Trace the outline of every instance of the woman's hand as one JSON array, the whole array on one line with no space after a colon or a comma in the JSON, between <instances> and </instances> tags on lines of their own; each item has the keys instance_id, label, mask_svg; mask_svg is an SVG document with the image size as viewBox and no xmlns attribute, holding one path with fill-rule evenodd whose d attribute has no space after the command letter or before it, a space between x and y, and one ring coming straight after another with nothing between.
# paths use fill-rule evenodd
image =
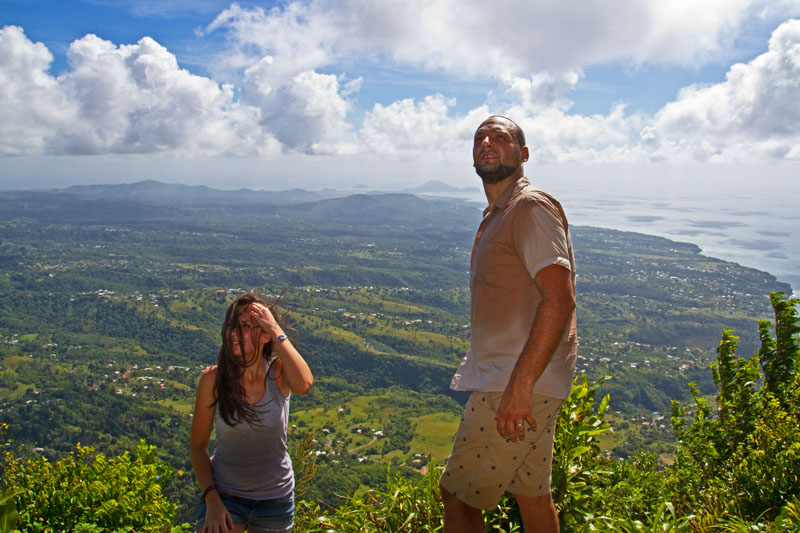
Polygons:
<instances>
[{"instance_id":1,"label":"woman's hand","mask_svg":"<svg viewBox=\"0 0 800 533\"><path fill-rule=\"evenodd\" d=\"M281 371L276 379L283 394L288 397L290 392L300 395L306 394L311 388L313 384L313 376L306 362L288 338L278 342L278 338L284 332L267 306L253 302L248 308L251 317L268 336L275 342L274 349L280 360L280 367Z\"/></svg>"},{"instance_id":2,"label":"woman's hand","mask_svg":"<svg viewBox=\"0 0 800 533\"><path fill-rule=\"evenodd\" d=\"M216 491L211 491L207 497L205 521L203 527L198 531L201 533L221 533L233 530L234 525L231 517Z\"/></svg>"},{"instance_id":3,"label":"woman's hand","mask_svg":"<svg viewBox=\"0 0 800 533\"><path fill-rule=\"evenodd\" d=\"M262 330L268 334L271 340L275 340L280 335L284 333L271 312L268 307L258 303L253 303L248 308L250 315L256 322Z\"/></svg>"}]
</instances>

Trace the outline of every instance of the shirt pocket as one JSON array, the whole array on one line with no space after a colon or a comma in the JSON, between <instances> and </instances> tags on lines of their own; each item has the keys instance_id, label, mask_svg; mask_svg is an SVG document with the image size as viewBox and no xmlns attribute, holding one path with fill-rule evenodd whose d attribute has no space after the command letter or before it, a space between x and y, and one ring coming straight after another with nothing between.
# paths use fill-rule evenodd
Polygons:
<instances>
[{"instance_id":1,"label":"shirt pocket","mask_svg":"<svg viewBox=\"0 0 800 533\"><path fill-rule=\"evenodd\" d=\"M475 263L476 266L474 276L475 281L481 283L496 286L502 286L513 280L513 277L518 274L519 259L513 249L513 248L501 242L495 241L487 244L479 250Z\"/></svg>"}]
</instances>

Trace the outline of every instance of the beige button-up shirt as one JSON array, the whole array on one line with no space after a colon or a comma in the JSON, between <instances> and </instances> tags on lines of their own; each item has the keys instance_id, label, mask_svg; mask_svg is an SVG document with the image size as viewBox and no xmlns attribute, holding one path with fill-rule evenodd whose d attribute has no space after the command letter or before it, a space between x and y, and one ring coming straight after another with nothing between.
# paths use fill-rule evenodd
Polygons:
<instances>
[{"instance_id":1,"label":"beige button-up shirt","mask_svg":"<svg viewBox=\"0 0 800 533\"><path fill-rule=\"evenodd\" d=\"M514 367L531 333L533 323L542 298L533 278L542 269L555 263L569 270L575 284L575 263L567 220L559 203L551 196L532 186L527 178L522 177L503 192L494 204L487 207L473 246L470 269L471 310L471 328L470 347L449 386L456 390L504 391ZM543 373L534 385L533 393L566 399L571 388L577 355L577 335L575 311L565 327L562 340Z\"/></svg>"}]
</instances>

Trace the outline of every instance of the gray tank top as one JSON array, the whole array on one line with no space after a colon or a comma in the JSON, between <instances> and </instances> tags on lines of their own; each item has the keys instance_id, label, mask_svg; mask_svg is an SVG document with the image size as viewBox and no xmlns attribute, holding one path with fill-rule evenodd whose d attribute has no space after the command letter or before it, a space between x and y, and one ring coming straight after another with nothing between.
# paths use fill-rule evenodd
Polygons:
<instances>
[{"instance_id":1,"label":"gray tank top","mask_svg":"<svg viewBox=\"0 0 800 533\"><path fill-rule=\"evenodd\" d=\"M259 416L260 425L252 426L245 421L230 427L215 410L216 440L214 454L211 461L214 482L221 493L254 500L277 499L288 495L294 488L294 479L291 459L286 445L289 408L289 398L284 397L275 381L267 376L265 395L254 406Z\"/></svg>"}]
</instances>

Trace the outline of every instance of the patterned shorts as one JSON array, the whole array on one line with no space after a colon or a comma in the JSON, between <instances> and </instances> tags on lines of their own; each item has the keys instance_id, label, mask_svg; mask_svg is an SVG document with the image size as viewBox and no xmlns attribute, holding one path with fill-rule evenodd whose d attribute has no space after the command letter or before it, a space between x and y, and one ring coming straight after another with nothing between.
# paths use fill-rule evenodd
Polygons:
<instances>
[{"instance_id":1,"label":"patterned shorts","mask_svg":"<svg viewBox=\"0 0 800 533\"><path fill-rule=\"evenodd\" d=\"M534 410L533 414L537 427L535 431L526 425L525 439L514 442L504 439L498 432L495 418L503 392L475 392L470 396L455 438L454 446L440 481L446 490L465 503L475 508L492 509L497 505L505 492L532 497L549 494L555 425L563 400L539 395L533 395Z\"/></svg>"}]
</instances>

